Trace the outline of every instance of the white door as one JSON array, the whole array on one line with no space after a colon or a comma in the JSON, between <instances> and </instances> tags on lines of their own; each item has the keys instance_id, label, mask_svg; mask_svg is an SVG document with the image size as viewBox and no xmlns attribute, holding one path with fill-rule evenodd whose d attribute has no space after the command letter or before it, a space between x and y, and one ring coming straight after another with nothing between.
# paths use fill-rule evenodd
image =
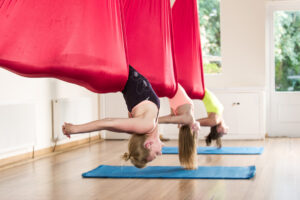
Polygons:
<instances>
[{"instance_id":1,"label":"white door","mask_svg":"<svg viewBox=\"0 0 300 200\"><path fill-rule=\"evenodd\" d=\"M272 2L268 4L267 27L267 50L269 73L269 99L268 134L271 136L281 136L300 137L300 1L281 1L279 2Z\"/></svg>"},{"instance_id":2,"label":"white door","mask_svg":"<svg viewBox=\"0 0 300 200\"><path fill-rule=\"evenodd\" d=\"M237 114L237 118L236 122L238 126L238 132L239 134L247 136L247 138L254 138L261 133L261 129L260 125L261 119L261 113L259 109L261 108L260 98L259 93L242 93L238 94L238 100L236 104L236 108L238 109Z\"/></svg>"},{"instance_id":3,"label":"white door","mask_svg":"<svg viewBox=\"0 0 300 200\"><path fill-rule=\"evenodd\" d=\"M225 138L233 136L239 133L238 129L238 125L237 121L238 117L238 113L239 101L237 97L234 93L227 92L225 93L215 93L217 97L223 105L224 107L224 112L223 114L224 120L227 126L229 127L228 134L223 137Z\"/></svg>"},{"instance_id":4,"label":"white door","mask_svg":"<svg viewBox=\"0 0 300 200\"><path fill-rule=\"evenodd\" d=\"M234 139L259 139L263 138L265 132L264 127L262 123L264 123L264 113L262 109L264 100L263 97L264 96L263 91L254 91L256 92L246 91L242 92L236 91L234 92L226 91L222 93L216 93L216 95L222 103L224 107L224 111L223 115L225 122L229 128L228 134L223 138Z\"/></svg>"}]
</instances>

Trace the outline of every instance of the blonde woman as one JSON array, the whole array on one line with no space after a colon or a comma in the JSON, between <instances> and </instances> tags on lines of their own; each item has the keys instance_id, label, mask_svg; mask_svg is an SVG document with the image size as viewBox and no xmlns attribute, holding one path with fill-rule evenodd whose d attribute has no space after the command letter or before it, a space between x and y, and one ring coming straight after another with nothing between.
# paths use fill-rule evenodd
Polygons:
<instances>
[{"instance_id":1,"label":"blonde woman","mask_svg":"<svg viewBox=\"0 0 300 200\"><path fill-rule=\"evenodd\" d=\"M147 163L153 160L158 156L161 155L161 149L163 144L159 138L157 120L160 106L160 102L147 79L137 72L133 67L129 66L129 74L127 82L123 91L122 90L123 96L126 102L129 113L129 118L107 118L90 122L85 124L75 125L69 123L65 123L62 128L64 134L69 137L73 134L85 133L102 130L108 130L116 132L124 132L132 134L128 146L128 153L123 154L123 159L131 161L133 165L139 168L145 167Z\"/></svg>"},{"instance_id":2,"label":"blonde woman","mask_svg":"<svg viewBox=\"0 0 300 200\"><path fill-rule=\"evenodd\" d=\"M182 166L187 169L196 169L198 165L197 162L197 138L200 127L199 122L195 121L194 114L194 106L192 100L188 96L182 86L178 83L178 89L174 97L169 100L171 110L171 114L166 116L159 117L158 122L166 124L177 124L180 126L179 135L179 159Z\"/></svg>"}]
</instances>

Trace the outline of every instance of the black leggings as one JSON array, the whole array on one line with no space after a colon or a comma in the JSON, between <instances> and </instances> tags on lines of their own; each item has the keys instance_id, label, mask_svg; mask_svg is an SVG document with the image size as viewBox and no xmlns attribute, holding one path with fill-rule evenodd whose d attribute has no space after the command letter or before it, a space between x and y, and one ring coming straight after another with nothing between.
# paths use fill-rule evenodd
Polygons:
<instances>
[{"instance_id":1,"label":"black leggings","mask_svg":"<svg viewBox=\"0 0 300 200\"><path fill-rule=\"evenodd\" d=\"M136 71L133 67L129 66L129 75L125 87L122 92L127 105L128 111L131 112L134 107L138 104L143 101L148 100L152 102L157 105L159 111L160 105L160 101L158 97L154 91L151 85L147 79Z\"/></svg>"}]
</instances>

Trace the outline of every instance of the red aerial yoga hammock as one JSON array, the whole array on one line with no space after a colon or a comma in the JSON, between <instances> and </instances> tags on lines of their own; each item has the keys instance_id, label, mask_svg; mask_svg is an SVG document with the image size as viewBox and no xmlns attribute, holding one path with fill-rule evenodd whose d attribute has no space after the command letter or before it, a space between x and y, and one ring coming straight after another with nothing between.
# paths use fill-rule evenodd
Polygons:
<instances>
[{"instance_id":1,"label":"red aerial yoga hammock","mask_svg":"<svg viewBox=\"0 0 300 200\"><path fill-rule=\"evenodd\" d=\"M202 59L202 55L200 38L197 8L196 0L176 0L173 6L172 10L172 14L174 42L174 52L176 64L177 77L178 81L186 91L190 98L197 99L203 99L205 91L204 88L204 81Z\"/></svg>"},{"instance_id":2,"label":"red aerial yoga hammock","mask_svg":"<svg viewBox=\"0 0 300 200\"><path fill-rule=\"evenodd\" d=\"M128 77L128 67L124 42L122 7L119 0L90 0L86 1L78 0L57 0L53 1L45 0L0 0L0 66L8 70L23 76L30 77L51 77L56 78L83 86L94 92L100 93L120 91L124 87Z\"/></svg>"},{"instance_id":3,"label":"red aerial yoga hammock","mask_svg":"<svg viewBox=\"0 0 300 200\"><path fill-rule=\"evenodd\" d=\"M123 0L124 6L124 14L126 34L126 38L128 50L128 63L148 79L158 96L162 97L166 96L169 97L173 97L177 89L176 73L173 55L173 49L171 15L170 0L139 0L135 1L129 0Z\"/></svg>"},{"instance_id":4,"label":"red aerial yoga hammock","mask_svg":"<svg viewBox=\"0 0 300 200\"><path fill-rule=\"evenodd\" d=\"M124 39L123 11L120 0L91 0L87 1L75 0L60 0L52 1L42 0L38 1L32 0L0 0L0 66L10 71L26 77L51 77L56 78L83 86L94 92L100 93L120 91L124 88L128 75L128 64L130 64L146 77L148 78L159 96L173 96L177 88L172 54L171 13L169 0L155 1L125 1L125 6L127 35ZM129 45L129 63L126 58L126 38Z\"/></svg>"}]
</instances>

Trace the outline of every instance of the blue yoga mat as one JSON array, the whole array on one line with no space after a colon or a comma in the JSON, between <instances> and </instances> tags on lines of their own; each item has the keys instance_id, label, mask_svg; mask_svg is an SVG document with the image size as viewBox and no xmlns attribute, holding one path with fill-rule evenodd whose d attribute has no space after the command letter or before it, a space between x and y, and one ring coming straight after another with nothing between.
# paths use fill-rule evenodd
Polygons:
<instances>
[{"instance_id":1,"label":"blue yoga mat","mask_svg":"<svg viewBox=\"0 0 300 200\"><path fill-rule=\"evenodd\" d=\"M88 178L131 178L154 179L249 179L254 177L256 170L256 166L238 167L233 167L211 166L202 166L195 170L186 170L179 166L149 166L143 169L139 169L133 166L117 166L101 165L95 169L88 172L82 174L83 177Z\"/></svg>"},{"instance_id":2,"label":"blue yoga mat","mask_svg":"<svg viewBox=\"0 0 300 200\"><path fill-rule=\"evenodd\" d=\"M214 147L198 147L197 149L197 153L200 154L230 154L245 155L258 154L262 154L262 153L264 149L263 147L224 147L220 148ZM163 147L162 150L162 154L178 154L178 147Z\"/></svg>"}]
</instances>

